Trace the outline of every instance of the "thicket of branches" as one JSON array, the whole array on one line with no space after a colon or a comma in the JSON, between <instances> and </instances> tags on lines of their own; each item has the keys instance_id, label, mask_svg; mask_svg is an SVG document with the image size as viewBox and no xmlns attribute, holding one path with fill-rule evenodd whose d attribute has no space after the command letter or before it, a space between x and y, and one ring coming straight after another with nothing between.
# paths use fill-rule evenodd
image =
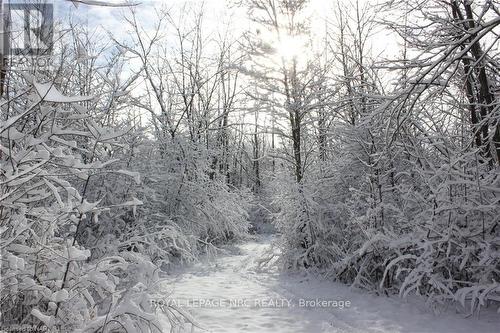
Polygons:
<instances>
[{"instance_id":1,"label":"thicket of branches","mask_svg":"<svg viewBox=\"0 0 500 333\"><path fill-rule=\"evenodd\" d=\"M216 27L205 19L203 6L156 7L156 16L145 23L137 6L123 6L125 38L87 30L72 21L57 28L64 32L54 44L55 67L12 69L4 56L0 78L0 247L2 256L1 323L45 325L67 331L161 331L149 299L158 291L162 271L197 258L200 253L214 254L220 244L247 237L250 217L264 221L272 218L279 233L280 263L287 269L310 269L358 287L377 292L424 295L432 308L453 300L472 313L500 300L499 174L500 166L499 10L496 1L393 1L377 6L339 3L320 24L312 19L310 0L244 0L235 2L247 9L251 28L241 34L232 31L236 23L221 18ZM381 42L381 30L391 34L384 37L399 42L397 58L374 53L371 46ZM181 324L183 315L169 308L172 325Z\"/></svg>"},{"instance_id":2,"label":"thicket of branches","mask_svg":"<svg viewBox=\"0 0 500 333\"><path fill-rule=\"evenodd\" d=\"M194 20L181 18L182 26L177 25L173 15L166 11L159 11L153 39L137 22L135 8L127 8L124 19L130 32L128 41L114 40L100 30L90 31L74 21L63 22L53 47L52 68L36 67L36 61L25 68L12 68L5 54L2 72L0 170L1 295L0 304L2 326L25 324L63 331L100 332L122 331L162 332L151 298L160 290L161 275L174 264L193 261L201 253L214 254L218 245L248 235L247 206L252 200L251 192L234 187L235 159L231 158L233 148L228 144L239 140L229 129L229 116L234 110L237 76L231 68L232 47L227 39L211 37L210 43L220 42L217 53L204 48L206 37L201 30L202 13L193 13ZM176 308L165 308L173 326L188 322L189 318ZM165 49L167 34L178 38ZM134 58L139 64L136 68L129 64ZM141 123L141 116L150 120Z\"/></svg>"},{"instance_id":3,"label":"thicket of branches","mask_svg":"<svg viewBox=\"0 0 500 333\"><path fill-rule=\"evenodd\" d=\"M260 99L269 102L269 94L284 96L270 102L283 102L281 123L288 121L287 132L280 132L283 148L273 150L288 166L270 174L277 214L276 221L281 234L282 264L287 268L315 268L338 280L375 292L424 295L432 307L455 300L472 313L492 302L497 304L500 295L499 216L500 109L499 105L498 4L491 1L410 2L394 1L374 7L358 3L335 8L335 16L327 18L323 37L319 41L307 28L311 23L303 13L308 1L247 1L255 20L262 28L282 39L283 34L309 36L305 48L317 49L301 67L302 55L298 54L289 59L281 54L281 67L274 66L274 76L255 70L251 73L257 82L264 82ZM393 32L391 37L402 42L397 59L386 59L383 55L373 55L370 45L378 42L380 28ZM259 51L251 59L258 62L262 54L275 55L277 50L264 43L261 38L259 43L249 41ZM386 13L383 18L376 17L377 10Z\"/></svg>"}]
</instances>

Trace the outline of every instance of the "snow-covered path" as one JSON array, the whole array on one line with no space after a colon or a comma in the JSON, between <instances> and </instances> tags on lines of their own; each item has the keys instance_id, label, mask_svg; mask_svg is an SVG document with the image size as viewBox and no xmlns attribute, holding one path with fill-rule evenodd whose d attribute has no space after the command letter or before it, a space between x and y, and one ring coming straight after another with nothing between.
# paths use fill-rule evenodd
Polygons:
<instances>
[{"instance_id":1,"label":"snow-covered path","mask_svg":"<svg viewBox=\"0 0 500 333\"><path fill-rule=\"evenodd\" d=\"M190 312L201 326L210 332L220 333L255 332L291 333L340 332L482 332L500 332L500 317L492 313L484 314L481 321L474 318L466 319L457 314L451 313L435 316L426 311L424 305L417 302L409 303L397 298L379 297L352 290L344 285L333 283L309 276L293 276L282 274L275 270L261 271L257 268L257 262L270 243L270 238L262 238L257 241L252 241L239 245L231 254L219 257L215 262L197 264L179 273L164 285L164 289L170 301ZM304 301L317 299L332 302L326 307L304 306ZM349 301L351 306L341 308L340 301ZM200 329L194 328L194 332L204 332ZM192 331L190 326L185 332Z\"/></svg>"}]
</instances>

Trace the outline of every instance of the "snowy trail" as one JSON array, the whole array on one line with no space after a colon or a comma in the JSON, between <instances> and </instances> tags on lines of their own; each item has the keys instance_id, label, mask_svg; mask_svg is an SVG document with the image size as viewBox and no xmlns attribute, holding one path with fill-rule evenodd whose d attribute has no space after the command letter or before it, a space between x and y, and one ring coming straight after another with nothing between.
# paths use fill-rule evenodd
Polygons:
<instances>
[{"instance_id":1,"label":"snowy trail","mask_svg":"<svg viewBox=\"0 0 500 333\"><path fill-rule=\"evenodd\" d=\"M322 280L309 276L291 276L274 270L261 272L257 268L257 262L270 243L270 238L262 238L257 241L251 241L239 245L234 253L220 257L213 263L200 263L181 272L166 283L164 289L170 300L188 310L207 331L217 333L256 332L290 333L301 332L308 333L323 332L327 333L354 332L468 332L500 332L500 317L490 312L483 315L481 321L474 318L465 319L459 314L450 313L434 316L427 311L424 305L417 302L408 303L398 298L378 297L350 289L346 286ZM349 301L351 306L340 308L339 303L324 307L301 306L301 300L312 300L317 298L322 300ZM194 332L204 332L195 327ZM164 317L165 327L168 327L167 321Z\"/></svg>"}]
</instances>

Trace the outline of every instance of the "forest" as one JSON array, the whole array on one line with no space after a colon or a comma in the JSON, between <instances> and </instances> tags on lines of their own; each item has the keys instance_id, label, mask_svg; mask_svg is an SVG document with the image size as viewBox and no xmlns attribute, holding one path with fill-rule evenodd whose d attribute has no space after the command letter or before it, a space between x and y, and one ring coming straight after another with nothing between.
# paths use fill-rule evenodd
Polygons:
<instances>
[{"instance_id":1,"label":"forest","mask_svg":"<svg viewBox=\"0 0 500 333\"><path fill-rule=\"evenodd\" d=\"M425 321L444 320L471 332L499 332L500 324L500 6L499 0L163 0L1 0L0 98L0 332L168 332L449 332ZM421 323L407 328L404 315L393 321L402 326L359 326L359 318L344 320L353 327L305 328L257 329L223 328L232 319L229 309L211 310L229 318L212 316L219 328L207 330L197 310L168 303L175 297L165 290L176 274L184 278L177 289L201 298L214 284L239 286L231 298L246 297L243 274L265 295L270 287L281 297L288 297L295 279L307 279L296 290L326 284L329 295L351 295L356 309L327 309L337 316L359 317L363 302L421 304L422 314L406 317ZM242 260L239 248L255 265L238 273ZM235 266L222 277L211 271L227 265ZM309 309L308 322L320 321L317 309ZM203 273L203 284L181 284ZM277 283L288 283L290 290L277 292ZM192 275L177 273L198 266Z\"/></svg>"}]
</instances>

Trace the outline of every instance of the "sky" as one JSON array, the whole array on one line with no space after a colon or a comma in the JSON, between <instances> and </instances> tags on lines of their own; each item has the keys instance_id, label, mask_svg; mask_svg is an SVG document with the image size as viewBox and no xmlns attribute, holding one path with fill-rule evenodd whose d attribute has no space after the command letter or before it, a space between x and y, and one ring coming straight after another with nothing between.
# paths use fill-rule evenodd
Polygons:
<instances>
[{"instance_id":1,"label":"sky","mask_svg":"<svg viewBox=\"0 0 500 333\"><path fill-rule=\"evenodd\" d=\"M118 36L124 33L122 17L130 12L131 8L135 11L140 20L141 25L146 26L152 23L156 15L155 10L162 7L173 10L178 10L185 6L200 7L203 3L207 24L211 24L220 21L221 14L229 12L239 12L237 8L230 9L225 0L206 0L202 1L194 0L137 0L136 5L130 8L91 6L80 4L76 6L68 1L64 0L54 0L55 8L55 17L63 20L67 20L69 14L80 20L82 24L86 24L90 27L100 27ZM120 3L120 0L106 0L110 2Z\"/></svg>"},{"instance_id":2,"label":"sky","mask_svg":"<svg viewBox=\"0 0 500 333\"><path fill-rule=\"evenodd\" d=\"M238 33L253 27L248 19L244 8L238 8L235 0L105 0L110 3L121 3L125 1L132 1L138 5L132 7L138 17L140 24L146 28L154 23L156 15L155 11L161 8L166 8L175 13L185 7L198 8L203 5L204 11L204 31L220 28L222 23L231 20L231 29ZM119 7L118 8L86 5L81 3L77 4L67 0L31 0L32 1L40 1L54 4L54 20L68 23L70 19L91 29L97 28L111 34L118 40L127 40L128 34L124 27L123 16L129 14L131 9ZM326 21L332 21L341 3L351 3L351 0L309 0L309 7L311 11L311 24L313 32L323 29ZM374 54L385 54L389 56L394 55L398 48L396 39L392 35L389 39L387 30L379 29L372 44ZM383 0L359 0L361 8L366 4L374 5ZM25 2L30 0L6 0L12 2Z\"/></svg>"},{"instance_id":3,"label":"sky","mask_svg":"<svg viewBox=\"0 0 500 333\"><path fill-rule=\"evenodd\" d=\"M227 0L138 0L134 2L139 4L133 7L140 19L140 24L146 27L154 22L156 8L164 7L176 11L185 6L198 7L203 5L205 13L205 24L207 28L215 27L221 24L222 18L229 19L230 16L233 22L232 29L243 31L252 26L246 17L246 9L240 8L234 5L235 1ZM131 9L125 8L117 8L81 5L76 6L66 0L53 0L55 7L55 19L68 20L69 15L91 28L99 27L111 33L116 37L126 39L127 35L122 18ZM313 29L321 29L324 25L324 20L330 20L341 2L351 3L347 0L309 0L313 18L311 22ZM389 31L379 29L374 37L373 50L375 54L385 53L393 56L398 48L394 38L388 38ZM360 7L367 3L375 5L380 0L360 0ZM110 2L120 3L124 0L106 0Z\"/></svg>"}]
</instances>

